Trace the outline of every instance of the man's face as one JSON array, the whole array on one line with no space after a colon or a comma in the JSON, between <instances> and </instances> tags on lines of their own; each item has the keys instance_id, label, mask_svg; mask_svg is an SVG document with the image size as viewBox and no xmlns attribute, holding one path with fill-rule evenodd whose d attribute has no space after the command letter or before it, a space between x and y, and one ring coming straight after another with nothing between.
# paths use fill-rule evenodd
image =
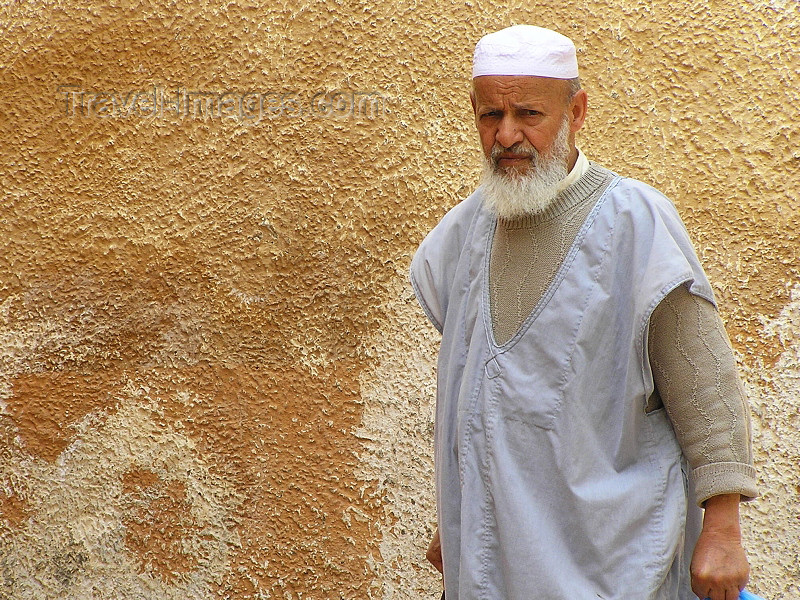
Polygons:
<instances>
[{"instance_id":1,"label":"man's face","mask_svg":"<svg viewBox=\"0 0 800 600\"><path fill-rule=\"evenodd\" d=\"M495 165L496 172L512 176L529 172L533 163L532 149L547 157L565 119L569 128L569 166L574 163L577 154L574 147L574 133L582 126L586 103L584 92L580 91L572 100L568 101L568 82L564 80L529 76L481 76L473 80L474 89L472 101L478 131L485 156Z\"/></svg>"}]
</instances>

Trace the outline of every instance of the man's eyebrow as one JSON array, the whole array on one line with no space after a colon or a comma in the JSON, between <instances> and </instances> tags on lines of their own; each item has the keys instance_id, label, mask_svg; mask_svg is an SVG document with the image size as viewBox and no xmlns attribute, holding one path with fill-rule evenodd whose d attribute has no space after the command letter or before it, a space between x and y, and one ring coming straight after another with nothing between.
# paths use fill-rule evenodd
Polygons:
<instances>
[{"instance_id":1,"label":"man's eyebrow","mask_svg":"<svg viewBox=\"0 0 800 600\"><path fill-rule=\"evenodd\" d=\"M535 110L540 111L542 106L534 101L532 102L516 103L512 103L511 107L517 110Z\"/></svg>"}]
</instances>

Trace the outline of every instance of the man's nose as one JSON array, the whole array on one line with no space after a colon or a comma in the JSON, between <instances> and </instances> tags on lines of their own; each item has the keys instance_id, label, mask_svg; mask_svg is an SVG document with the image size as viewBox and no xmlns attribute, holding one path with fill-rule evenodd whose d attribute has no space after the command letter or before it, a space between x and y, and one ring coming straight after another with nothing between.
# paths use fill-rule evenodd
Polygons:
<instances>
[{"instance_id":1,"label":"man's nose","mask_svg":"<svg viewBox=\"0 0 800 600\"><path fill-rule=\"evenodd\" d=\"M515 120L507 117L505 117L500 121L496 134L496 141L505 148L509 148L515 144L523 141L523 137L522 132Z\"/></svg>"}]
</instances>

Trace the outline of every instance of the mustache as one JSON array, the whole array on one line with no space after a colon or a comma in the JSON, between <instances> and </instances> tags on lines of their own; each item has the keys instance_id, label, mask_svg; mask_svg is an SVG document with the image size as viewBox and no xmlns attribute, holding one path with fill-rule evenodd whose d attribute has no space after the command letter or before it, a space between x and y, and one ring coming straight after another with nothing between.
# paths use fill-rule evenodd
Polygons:
<instances>
[{"instance_id":1,"label":"mustache","mask_svg":"<svg viewBox=\"0 0 800 600\"><path fill-rule=\"evenodd\" d=\"M538 158L539 153L533 145L522 142L518 142L510 147L505 147L498 143L493 146L491 152L491 159L496 165L501 154L508 152L525 157L534 159Z\"/></svg>"}]
</instances>

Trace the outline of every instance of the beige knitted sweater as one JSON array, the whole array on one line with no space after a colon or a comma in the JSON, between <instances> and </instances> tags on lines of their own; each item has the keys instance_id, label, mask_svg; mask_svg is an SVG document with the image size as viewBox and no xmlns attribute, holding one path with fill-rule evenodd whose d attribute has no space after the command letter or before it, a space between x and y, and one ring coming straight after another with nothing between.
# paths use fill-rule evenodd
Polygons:
<instances>
[{"instance_id":1,"label":"beige knitted sweater","mask_svg":"<svg viewBox=\"0 0 800 600\"><path fill-rule=\"evenodd\" d=\"M691 294L685 286L679 286L667 296L654 311L649 326L648 351L657 390L648 401L648 410L666 409L691 469L695 485L695 499L698 504L715 495L737 493L747 500L757 495L755 472L752 463L749 414L744 390L737 374L732 350L721 319L712 304ZM576 182L566 188L544 212L513 220L499 219L493 241L490 264L490 284L492 324L496 341L501 344L510 339L535 307L550 284L584 221L609 181L604 169L592 164Z\"/></svg>"}]
</instances>

